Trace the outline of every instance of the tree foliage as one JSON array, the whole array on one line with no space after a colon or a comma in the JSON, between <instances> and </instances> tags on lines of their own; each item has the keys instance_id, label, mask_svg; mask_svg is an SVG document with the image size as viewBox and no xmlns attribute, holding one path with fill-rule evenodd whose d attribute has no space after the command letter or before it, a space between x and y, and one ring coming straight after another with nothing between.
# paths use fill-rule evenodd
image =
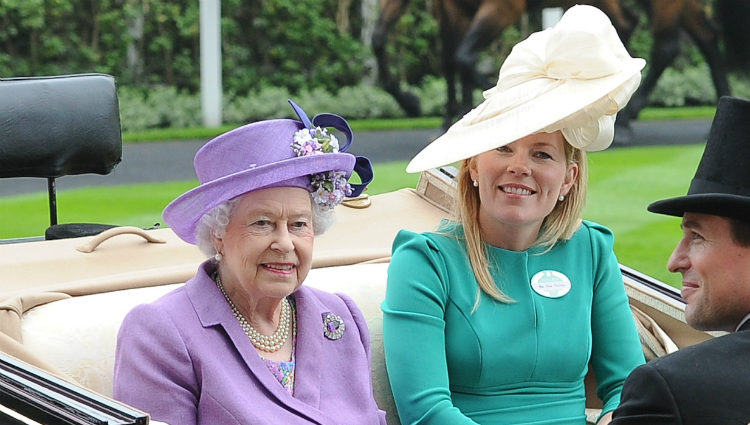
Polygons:
<instances>
[{"instance_id":1,"label":"tree foliage","mask_svg":"<svg viewBox=\"0 0 750 425\"><path fill-rule=\"evenodd\" d=\"M1 77L93 72L113 74L121 85L148 87L157 83L193 92L199 85L200 33L199 0L3 0L0 4L0 73ZM225 91L243 93L268 85L284 86L292 91L316 87L332 90L360 82L368 49L358 39L360 19L346 19L348 28L342 29L337 26L337 13L356 12L359 2L348 0L349 10L340 10L341 0L223 0L222 5L222 55Z\"/></svg>"},{"instance_id":2,"label":"tree foliage","mask_svg":"<svg viewBox=\"0 0 750 425\"><path fill-rule=\"evenodd\" d=\"M186 124L198 108L197 94L200 81L200 2L210 0L1 0L0 5L0 77L34 76L100 72L115 76L120 86L129 88L125 96L134 106L126 111L135 127L156 127ZM285 93L296 98L331 99L333 105L347 105L345 110L367 118L378 109L385 115L393 115L392 105L361 85L374 82L374 58L369 45L369 38L376 16L377 0L221 0L222 62L225 105L235 120L260 119L267 109L262 103L269 93ZM432 0L410 0L405 13L389 33L387 48L393 73L405 84L422 87L424 110L439 114L444 104L444 89L436 89L441 73L441 47L438 40L438 25L432 13ZM684 38L681 54L670 68L680 72L666 73L652 99L667 105L712 103L710 77L696 46ZM492 80L512 45L538 29L539 19L530 14L505 32L479 56L478 70ZM641 21L628 47L635 56L648 57L653 42L647 12L640 10ZM366 104L367 111L354 111L344 95L348 93L355 102ZM628 8L639 10L639 0L624 0Z\"/></svg>"},{"instance_id":3,"label":"tree foliage","mask_svg":"<svg viewBox=\"0 0 750 425\"><path fill-rule=\"evenodd\" d=\"M260 2L251 2L240 0L225 0L226 16L223 23L223 46L227 57L224 64L228 74L229 88L237 91L248 88L255 89L268 85L286 87L295 92L301 89L320 87L334 92L341 86L356 84L361 78L365 48L351 33L343 33L337 28L336 21L337 1L327 0L267 0Z\"/></svg>"}]
</instances>

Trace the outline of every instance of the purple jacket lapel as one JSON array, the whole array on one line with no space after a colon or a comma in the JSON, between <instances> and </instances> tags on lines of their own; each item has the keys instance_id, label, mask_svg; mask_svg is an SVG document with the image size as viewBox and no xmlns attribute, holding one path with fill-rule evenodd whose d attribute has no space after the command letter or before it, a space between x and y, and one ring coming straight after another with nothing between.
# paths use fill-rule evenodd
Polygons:
<instances>
[{"instance_id":1,"label":"purple jacket lapel","mask_svg":"<svg viewBox=\"0 0 750 425\"><path fill-rule=\"evenodd\" d=\"M306 403L317 408L320 406L321 389L320 385L322 369L325 357L323 353L322 341L323 335L322 330L321 307L315 298L311 296L308 290L303 286L294 294L297 305L298 329L297 342L295 396Z\"/></svg>"},{"instance_id":2,"label":"purple jacket lapel","mask_svg":"<svg viewBox=\"0 0 750 425\"><path fill-rule=\"evenodd\" d=\"M321 342L313 331L316 324L320 323L320 330L317 334L322 338L322 322L314 298L305 296L307 289L303 286L295 294L297 308L298 326L294 397L290 396L269 371L240 325L221 292L206 272L206 268L211 266L205 262L195 278L186 284L187 293L203 327L221 326L253 375L277 401L280 406L285 406L311 421L323 424L336 423L332 419L322 414L319 410L321 389L319 385L321 371L317 360L322 358ZM318 318L314 321L316 313Z\"/></svg>"}]
</instances>

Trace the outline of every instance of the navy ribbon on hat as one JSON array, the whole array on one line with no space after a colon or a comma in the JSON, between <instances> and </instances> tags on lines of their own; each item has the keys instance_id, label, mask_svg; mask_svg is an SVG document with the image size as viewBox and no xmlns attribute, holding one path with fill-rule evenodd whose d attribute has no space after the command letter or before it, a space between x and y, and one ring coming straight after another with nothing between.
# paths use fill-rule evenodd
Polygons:
<instances>
[{"instance_id":1,"label":"navy ribbon on hat","mask_svg":"<svg viewBox=\"0 0 750 425\"><path fill-rule=\"evenodd\" d=\"M289 99L288 101L306 128L311 129L315 127L332 127L342 132L346 137L346 142L343 146L339 146L339 152L346 152L353 141L353 133L349 125L345 119L338 115L327 113L322 113L315 116L310 120L306 113L296 103ZM348 196L353 197L359 196L373 179L374 176L370 160L366 157L353 155L355 156L355 164L353 170L360 178L361 184L349 183L352 188L352 193Z\"/></svg>"}]
</instances>

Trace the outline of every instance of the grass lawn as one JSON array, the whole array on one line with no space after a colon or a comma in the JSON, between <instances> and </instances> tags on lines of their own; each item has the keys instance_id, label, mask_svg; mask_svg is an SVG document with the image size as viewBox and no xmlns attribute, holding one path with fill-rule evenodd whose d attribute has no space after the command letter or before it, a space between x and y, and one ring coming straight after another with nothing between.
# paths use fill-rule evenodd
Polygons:
<instances>
[{"instance_id":1,"label":"grass lawn","mask_svg":"<svg viewBox=\"0 0 750 425\"><path fill-rule=\"evenodd\" d=\"M197 181L176 182L100 187L80 189L62 190L57 193L58 223L73 223L77 222L128 225L147 228L157 223L163 223L161 212L172 199L197 185ZM0 239L16 238L42 235L49 224L49 211L46 191L32 194L4 197L0 198ZM374 164L374 172L377 177L369 186L367 194L377 194L405 187L416 187L419 175L405 173L406 162L398 162L383 164Z\"/></svg>"},{"instance_id":2,"label":"grass lawn","mask_svg":"<svg viewBox=\"0 0 750 425\"><path fill-rule=\"evenodd\" d=\"M666 261L680 235L679 219L648 213L645 208L651 201L685 194L703 150L703 145L622 148L589 154L590 182L585 218L604 224L614 231L616 238L615 251L621 263L676 286L680 284L679 276L667 272L665 268ZM149 227L162 221L160 214L165 205L178 195L195 186L195 181L79 189L58 192L58 220L62 223L81 222L104 223ZM46 192L34 194L0 198L0 210L3 218L0 222L0 239L42 235L49 222ZM372 195L405 187L415 187L419 176L405 173L406 161L374 165L376 177L367 192Z\"/></svg>"},{"instance_id":3,"label":"grass lawn","mask_svg":"<svg viewBox=\"0 0 750 425\"><path fill-rule=\"evenodd\" d=\"M666 262L681 234L679 218L650 213L645 208L653 201L686 194L687 190L703 151L703 144L696 145L615 149L589 154L590 170L588 200L585 218L604 224L613 230L615 235L615 251L621 263L677 287L682 286L679 274L669 273L666 269Z\"/></svg>"}]
</instances>

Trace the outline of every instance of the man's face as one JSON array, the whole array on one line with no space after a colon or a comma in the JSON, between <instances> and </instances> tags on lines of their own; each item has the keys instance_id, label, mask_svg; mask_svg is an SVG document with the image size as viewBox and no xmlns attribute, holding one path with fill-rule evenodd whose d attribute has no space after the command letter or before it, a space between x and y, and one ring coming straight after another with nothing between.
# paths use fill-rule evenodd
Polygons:
<instances>
[{"instance_id":1,"label":"man's face","mask_svg":"<svg viewBox=\"0 0 750 425\"><path fill-rule=\"evenodd\" d=\"M685 312L687 323L698 330L719 330L731 332L750 311L750 247L743 247L737 244L731 236L729 219L719 216L697 213L685 213L682 222L683 236L672 253L667 266L670 271L682 273L683 282L682 297L687 303Z\"/></svg>"}]
</instances>

